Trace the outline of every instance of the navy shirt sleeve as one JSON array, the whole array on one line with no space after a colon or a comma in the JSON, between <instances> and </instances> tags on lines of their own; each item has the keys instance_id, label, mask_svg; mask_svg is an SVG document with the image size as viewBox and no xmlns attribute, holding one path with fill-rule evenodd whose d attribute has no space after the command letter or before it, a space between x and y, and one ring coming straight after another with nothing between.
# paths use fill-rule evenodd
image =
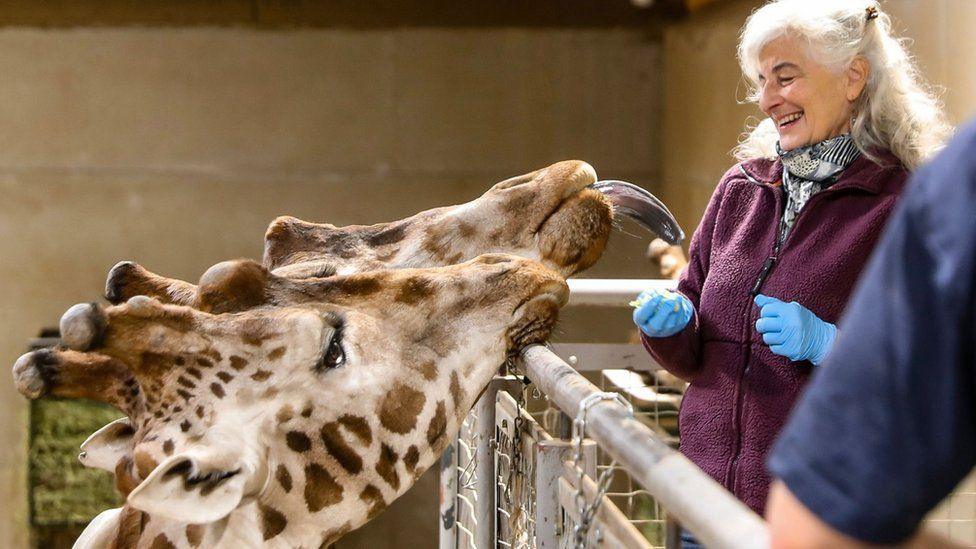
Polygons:
<instances>
[{"instance_id":1,"label":"navy shirt sleeve","mask_svg":"<svg viewBox=\"0 0 976 549\"><path fill-rule=\"evenodd\" d=\"M838 338L825 364L819 369L770 455L769 468L807 508L840 532L871 543L896 543L912 535L922 518L973 468L976 458L976 402L974 398L974 367L976 363L976 329L974 325L976 267L976 128L976 124L961 132L940 155L913 177L875 252L839 326Z\"/></svg>"}]
</instances>

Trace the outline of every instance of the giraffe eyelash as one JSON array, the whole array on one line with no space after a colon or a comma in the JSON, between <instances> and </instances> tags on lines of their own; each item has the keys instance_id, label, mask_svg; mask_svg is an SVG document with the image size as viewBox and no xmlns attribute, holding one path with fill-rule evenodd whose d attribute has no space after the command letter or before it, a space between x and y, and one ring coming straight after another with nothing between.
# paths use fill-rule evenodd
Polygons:
<instances>
[{"instance_id":1,"label":"giraffe eyelash","mask_svg":"<svg viewBox=\"0 0 976 549\"><path fill-rule=\"evenodd\" d=\"M343 325L340 321L333 326L331 334L325 339L319 359L314 368L316 372L321 372L337 368L343 366L346 362L346 357L342 343L343 329Z\"/></svg>"}]
</instances>

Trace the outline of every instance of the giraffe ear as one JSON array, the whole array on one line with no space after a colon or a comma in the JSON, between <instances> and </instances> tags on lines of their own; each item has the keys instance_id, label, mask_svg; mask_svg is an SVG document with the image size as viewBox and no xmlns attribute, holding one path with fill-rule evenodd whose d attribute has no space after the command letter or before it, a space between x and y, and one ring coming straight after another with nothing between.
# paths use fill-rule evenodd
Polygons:
<instances>
[{"instance_id":1,"label":"giraffe ear","mask_svg":"<svg viewBox=\"0 0 976 549\"><path fill-rule=\"evenodd\" d=\"M121 418L102 427L86 439L80 446L81 452L78 457L80 462L87 467L102 469L114 473L116 465L121 458L132 455L134 447L134 442L133 438L135 431L128 418Z\"/></svg>"},{"instance_id":2,"label":"giraffe ear","mask_svg":"<svg viewBox=\"0 0 976 549\"><path fill-rule=\"evenodd\" d=\"M155 468L151 474L129 494L127 502L136 508L151 514L182 522L200 524L213 522L221 519L237 508L243 498L248 475L240 466L229 469L217 467L217 463L226 463L225 456L203 456L195 454L178 454L169 458Z\"/></svg>"}]
</instances>

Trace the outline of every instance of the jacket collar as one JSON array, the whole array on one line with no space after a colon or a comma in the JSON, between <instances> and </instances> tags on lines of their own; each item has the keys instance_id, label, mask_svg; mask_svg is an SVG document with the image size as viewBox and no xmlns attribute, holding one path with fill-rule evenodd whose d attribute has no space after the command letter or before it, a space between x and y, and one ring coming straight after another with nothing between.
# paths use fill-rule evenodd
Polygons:
<instances>
[{"instance_id":1,"label":"jacket collar","mask_svg":"<svg viewBox=\"0 0 976 549\"><path fill-rule=\"evenodd\" d=\"M879 158L880 165L863 154L850 165L841 175L839 179L826 190L834 191L852 188L860 189L873 194L881 193L894 173L906 171L898 158L888 151L880 151L874 154ZM743 162L740 166L742 170L753 182L772 186L782 180L783 165L779 159L772 160L766 159L756 159Z\"/></svg>"}]
</instances>

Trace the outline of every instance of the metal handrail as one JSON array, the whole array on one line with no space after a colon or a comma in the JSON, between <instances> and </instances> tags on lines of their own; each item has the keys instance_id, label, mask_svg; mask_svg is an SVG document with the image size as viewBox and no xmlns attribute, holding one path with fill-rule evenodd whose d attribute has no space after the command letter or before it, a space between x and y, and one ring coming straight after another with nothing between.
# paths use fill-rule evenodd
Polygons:
<instances>
[{"instance_id":1,"label":"metal handrail","mask_svg":"<svg viewBox=\"0 0 976 549\"><path fill-rule=\"evenodd\" d=\"M677 282L669 279L569 279L570 296L567 306L624 306L642 291L650 288L665 289L675 289Z\"/></svg>"},{"instance_id":2,"label":"metal handrail","mask_svg":"<svg viewBox=\"0 0 976 549\"><path fill-rule=\"evenodd\" d=\"M769 534L763 520L684 456L671 448L653 432L634 418L622 405L608 400L592 406L587 415L587 434L601 446L622 467L706 546L718 548L765 548L769 546ZM581 402L590 395L603 392L546 348L535 344L523 350L520 360L527 375L563 412L575 417Z\"/></svg>"}]
</instances>

